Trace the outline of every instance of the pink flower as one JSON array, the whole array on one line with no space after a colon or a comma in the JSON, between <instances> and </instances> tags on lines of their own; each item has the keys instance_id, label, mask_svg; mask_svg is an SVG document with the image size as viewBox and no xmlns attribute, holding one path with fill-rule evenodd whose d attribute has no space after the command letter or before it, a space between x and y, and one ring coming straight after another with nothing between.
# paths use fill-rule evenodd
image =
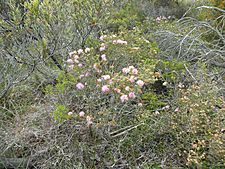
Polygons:
<instances>
[{"instance_id":1,"label":"pink flower","mask_svg":"<svg viewBox=\"0 0 225 169\"><path fill-rule=\"evenodd\" d=\"M126 91L129 91L130 89L129 85L128 87L127 85L125 88Z\"/></svg>"},{"instance_id":2,"label":"pink flower","mask_svg":"<svg viewBox=\"0 0 225 169\"><path fill-rule=\"evenodd\" d=\"M79 59L79 56L78 55L74 55L73 58L75 60Z\"/></svg>"},{"instance_id":3,"label":"pink flower","mask_svg":"<svg viewBox=\"0 0 225 169\"><path fill-rule=\"evenodd\" d=\"M93 67L96 71L98 69L98 65L95 63L93 66Z\"/></svg>"},{"instance_id":4,"label":"pink flower","mask_svg":"<svg viewBox=\"0 0 225 169\"><path fill-rule=\"evenodd\" d=\"M68 114L70 117L73 113L74 112L68 112Z\"/></svg>"},{"instance_id":5,"label":"pink flower","mask_svg":"<svg viewBox=\"0 0 225 169\"><path fill-rule=\"evenodd\" d=\"M66 62L66 63L71 65L74 64L74 63L72 59L68 59Z\"/></svg>"},{"instance_id":6,"label":"pink flower","mask_svg":"<svg viewBox=\"0 0 225 169\"><path fill-rule=\"evenodd\" d=\"M75 53L76 55L76 51L71 52L69 53L70 59Z\"/></svg>"},{"instance_id":7,"label":"pink flower","mask_svg":"<svg viewBox=\"0 0 225 169\"><path fill-rule=\"evenodd\" d=\"M102 92L104 93L108 93L110 90L108 86L109 85L106 85L102 86Z\"/></svg>"},{"instance_id":8,"label":"pink flower","mask_svg":"<svg viewBox=\"0 0 225 169\"><path fill-rule=\"evenodd\" d=\"M106 51L106 47L104 43L102 43L100 48L99 49L100 52L104 51L105 49Z\"/></svg>"},{"instance_id":9,"label":"pink flower","mask_svg":"<svg viewBox=\"0 0 225 169\"><path fill-rule=\"evenodd\" d=\"M106 55L104 53L102 56L101 54L101 58L103 61L107 61Z\"/></svg>"},{"instance_id":10,"label":"pink flower","mask_svg":"<svg viewBox=\"0 0 225 169\"><path fill-rule=\"evenodd\" d=\"M89 48L85 48L85 53L89 53L91 49Z\"/></svg>"},{"instance_id":11,"label":"pink flower","mask_svg":"<svg viewBox=\"0 0 225 169\"><path fill-rule=\"evenodd\" d=\"M79 60L75 59L74 60L75 63L79 63Z\"/></svg>"},{"instance_id":12,"label":"pink flower","mask_svg":"<svg viewBox=\"0 0 225 169\"><path fill-rule=\"evenodd\" d=\"M96 71L100 73L102 71L99 69L99 65L95 63L93 66L93 67Z\"/></svg>"},{"instance_id":13,"label":"pink flower","mask_svg":"<svg viewBox=\"0 0 225 169\"><path fill-rule=\"evenodd\" d=\"M79 83L76 85L77 89L82 90L84 87L85 86L81 83Z\"/></svg>"},{"instance_id":14,"label":"pink flower","mask_svg":"<svg viewBox=\"0 0 225 169\"><path fill-rule=\"evenodd\" d=\"M144 83L142 80L138 80L136 83L138 86L143 87Z\"/></svg>"},{"instance_id":15,"label":"pink flower","mask_svg":"<svg viewBox=\"0 0 225 169\"><path fill-rule=\"evenodd\" d=\"M80 64L78 64L78 67L82 67L83 66L80 62Z\"/></svg>"},{"instance_id":16,"label":"pink flower","mask_svg":"<svg viewBox=\"0 0 225 169\"><path fill-rule=\"evenodd\" d=\"M79 111L79 115L81 118L85 116L85 114L82 110L80 113Z\"/></svg>"},{"instance_id":17,"label":"pink flower","mask_svg":"<svg viewBox=\"0 0 225 169\"><path fill-rule=\"evenodd\" d=\"M102 79L105 80L109 80L110 79L110 75L102 75Z\"/></svg>"},{"instance_id":18,"label":"pink flower","mask_svg":"<svg viewBox=\"0 0 225 169\"><path fill-rule=\"evenodd\" d=\"M75 65L69 65L68 67L70 71L73 70L74 66Z\"/></svg>"},{"instance_id":19,"label":"pink flower","mask_svg":"<svg viewBox=\"0 0 225 169\"><path fill-rule=\"evenodd\" d=\"M79 55L83 53L84 52L83 49L79 49L77 52Z\"/></svg>"},{"instance_id":20,"label":"pink flower","mask_svg":"<svg viewBox=\"0 0 225 169\"><path fill-rule=\"evenodd\" d=\"M89 127L93 124L92 120L93 119L89 116L86 117L87 126Z\"/></svg>"},{"instance_id":21,"label":"pink flower","mask_svg":"<svg viewBox=\"0 0 225 169\"><path fill-rule=\"evenodd\" d=\"M129 100L128 96L127 95L124 95L120 96L120 98L121 102L125 102Z\"/></svg>"},{"instance_id":22,"label":"pink flower","mask_svg":"<svg viewBox=\"0 0 225 169\"><path fill-rule=\"evenodd\" d=\"M113 40L112 42L113 44L117 44L117 40Z\"/></svg>"},{"instance_id":23,"label":"pink flower","mask_svg":"<svg viewBox=\"0 0 225 169\"><path fill-rule=\"evenodd\" d=\"M129 81L132 83L134 83L136 78L135 76L130 76Z\"/></svg>"},{"instance_id":24,"label":"pink flower","mask_svg":"<svg viewBox=\"0 0 225 169\"><path fill-rule=\"evenodd\" d=\"M91 75L90 72L86 72L85 75L85 77L87 77Z\"/></svg>"},{"instance_id":25,"label":"pink flower","mask_svg":"<svg viewBox=\"0 0 225 169\"><path fill-rule=\"evenodd\" d=\"M104 41L104 40L107 36L106 35L102 35L102 37L101 35L99 39L102 41Z\"/></svg>"},{"instance_id":26,"label":"pink flower","mask_svg":"<svg viewBox=\"0 0 225 169\"><path fill-rule=\"evenodd\" d=\"M136 75L138 74L138 71L135 67L132 71L133 74Z\"/></svg>"},{"instance_id":27,"label":"pink flower","mask_svg":"<svg viewBox=\"0 0 225 169\"><path fill-rule=\"evenodd\" d=\"M130 92L129 94L129 98L130 98L134 99L136 96L134 92Z\"/></svg>"},{"instance_id":28,"label":"pink flower","mask_svg":"<svg viewBox=\"0 0 225 169\"><path fill-rule=\"evenodd\" d=\"M124 74L128 74L130 71L130 69L128 68L123 68L122 71Z\"/></svg>"},{"instance_id":29,"label":"pink flower","mask_svg":"<svg viewBox=\"0 0 225 169\"><path fill-rule=\"evenodd\" d=\"M121 93L121 90L117 88L115 88L114 91L119 94Z\"/></svg>"}]
</instances>

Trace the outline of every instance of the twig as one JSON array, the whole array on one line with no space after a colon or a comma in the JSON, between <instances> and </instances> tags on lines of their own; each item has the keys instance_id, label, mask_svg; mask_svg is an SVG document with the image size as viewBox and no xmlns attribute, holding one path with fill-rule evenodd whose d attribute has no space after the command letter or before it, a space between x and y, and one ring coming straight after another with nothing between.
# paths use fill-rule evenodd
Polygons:
<instances>
[{"instance_id":1,"label":"twig","mask_svg":"<svg viewBox=\"0 0 225 169\"><path fill-rule=\"evenodd\" d=\"M113 139L114 138L118 137L132 130L137 128L138 127L142 125L144 125L144 123L140 123L142 124L139 124L135 126L127 126L123 128L116 131L110 133L110 135Z\"/></svg>"},{"instance_id":2,"label":"twig","mask_svg":"<svg viewBox=\"0 0 225 169\"><path fill-rule=\"evenodd\" d=\"M193 76L193 75L189 70L186 65L185 63L184 66L187 72L188 72L195 82L197 82L196 78Z\"/></svg>"}]
</instances>

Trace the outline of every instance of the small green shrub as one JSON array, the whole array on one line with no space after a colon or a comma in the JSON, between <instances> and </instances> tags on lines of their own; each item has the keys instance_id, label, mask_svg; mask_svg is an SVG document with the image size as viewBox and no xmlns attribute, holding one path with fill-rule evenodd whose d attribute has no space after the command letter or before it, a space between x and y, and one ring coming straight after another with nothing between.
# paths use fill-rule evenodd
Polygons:
<instances>
[{"instance_id":1,"label":"small green shrub","mask_svg":"<svg viewBox=\"0 0 225 169\"><path fill-rule=\"evenodd\" d=\"M52 115L54 119L55 120L60 123L62 123L64 121L69 119L69 115L67 114L69 110L68 111L68 107L67 109L64 105L57 104L55 109L52 113Z\"/></svg>"},{"instance_id":2,"label":"small green shrub","mask_svg":"<svg viewBox=\"0 0 225 169\"><path fill-rule=\"evenodd\" d=\"M134 3L128 3L120 9L114 9L114 11L112 11L111 15L106 22L107 31L108 30L112 32L117 32L120 30L126 29L131 30L136 26L140 26L144 19L144 15L142 13L137 7Z\"/></svg>"}]
</instances>

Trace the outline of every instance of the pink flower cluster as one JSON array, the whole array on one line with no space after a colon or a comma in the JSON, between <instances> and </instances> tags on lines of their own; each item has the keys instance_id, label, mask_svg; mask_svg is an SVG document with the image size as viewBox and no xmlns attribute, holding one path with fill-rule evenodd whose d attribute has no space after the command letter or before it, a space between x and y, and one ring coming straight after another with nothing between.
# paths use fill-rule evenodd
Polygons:
<instances>
[{"instance_id":1,"label":"pink flower cluster","mask_svg":"<svg viewBox=\"0 0 225 169\"><path fill-rule=\"evenodd\" d=\"M83 67L83 65L84 64L80 63L80 56L85 53L87 54L88 53L92 50L91 49L87 47L87 49L86 47L83 51L83 49L79 49L76 51L71 52L69 53L69 57L66 61L67 65L68 63L68 68L69 70L73 70L75 66L75 64L79 64L76 66L81 67Z\"/></svg>"},{"instance_id":2,"label":"pink flower cluster","mask_svg":"<svg viewBox=\"0 0 225 169\"><path fill-rule=\"evenodd\" d=\"M107 38L107 35L102 35L102 37L101 35L99 39L102 41L106 40L104 39Z\"/></svg>"},{"instance_id":3,"label":"pink flower cluster","mask_svg":"<svg viewBox=\"0 0 225 169\"><path fill-rule=\"evenodd\" d=\"M125 74L132 73L130 74L137 75L138 74L138 70L133 66L128 66L130 67L126 67L122 69L122 72Z\"/></svg>"},{"instance_id":4,"label":"pink flower cluster","mask_svg":"<svg viewBox=\"0 0 225 169\"><path fill-rule=\"evenodd\" d=\"M102 43L99 49L100 52L102 52L106 50L106 44L104 43Z\"/></svg>"},{"instance_id":5,"label":"pink flower cluster","mask_svg":"<svg viewBox=\"0 0 225 169\"><path fill-rule=\"evenodd\" d=\"M87 127L90 127L93 123L93 118L90 116L86 116L86 121ZM85 119L85 113L86 112L82 111L81 112L80 111L78 115L81 119ZM67 113L68 115L68 116L72 117L73 113L72 111Z\"/></svg>"},{"instance_id":6,"label":"pink flower cluster","mask_svg":"<svg viewBox=\"0 0 225 169\"><path fill-rule=\"evenodd\" d=\"M107 48L106 42L104 42L107 37L108 36L104 35L99 38L102 42L99 48L101 62L88 62L91 61L85 57L88 56L93 57L89 53L91 52L91 48L79 49L76 51L69 53L69 58L66 62L72 69L76 65L78 69L76 69L79 74L78 75L81 81L76 84L76 90L82 90L89 85L83 82L83 78L90 76L89 72L94 70L92 78L95 78L97 84L96 86L100 88L101 92L105 94L112 94L116 96L122 103L124 103L130 100L137 98L138 94L142 92L141 89L145 84L142 80L138 78L139 72L135 66L131 65L123 68L120 72L116 72L112 74L102 74L103 70L102 64L108 64L107 59L105 52ZM119 39L111 41L115 44L128 45L127 41ZM96 71L98 74L94 75ZM79 115L82 116L84 115Z\"/></svg>"},{"instance_id":7,"label":"pink flower cluster","mask_svg":"<svg viewBox=\"0 0 225 169\"><path fill-rule=\"evenodd\" d=\"M105 43L102 43L99 49L100 53L101 52L105 51L107 47ZM101 57L102 62L103 61L107 61L106 54L102 54ZM104 38L103 37L107 37L105 36L102 37L102 42ZM101 37L100 36L100 38L101 38Z\"/></svg>"},{"instance_id":8,"label":"pink flower cluster","mask_svg":"<svg viewBox=\"0 0 225 169\"><path fill-rule=\"evenodd\" d=\"M138 69L133 66L129 66L122 69L122 73L114 73L112 76L112 77L109 75L102 75L101 78L97 79L97 83L100 84L98 83L102 84L101 91L106 94L110 93L111 92L117 95L119 95L119 98L122 103L124 103L131 99L135 99L137 94L145 84L144 81L143 81L139 79L138 81Z\"/></svg>"}]
</instances>

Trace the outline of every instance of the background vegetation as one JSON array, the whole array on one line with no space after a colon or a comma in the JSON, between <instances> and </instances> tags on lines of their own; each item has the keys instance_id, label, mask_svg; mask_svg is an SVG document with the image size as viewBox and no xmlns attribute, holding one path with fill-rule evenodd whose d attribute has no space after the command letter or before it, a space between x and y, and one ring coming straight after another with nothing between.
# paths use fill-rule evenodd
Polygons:
<instances>
[{"instance_id":1,"label":"background vegetation","mask_svg":"<svg viewBox=\"0 0 225 169\"><path fill-rule=\"evenodd\" d=\"M88 168L113 168L117 169L140 168L225 168L225 128L224 124L225 116L224 84L225 76L225 44L224 27L225 9L223 0L200 0L196 1L162 0L51 0L0 0L0 141L0 168Z\"/></svg>"}]
</instances>

